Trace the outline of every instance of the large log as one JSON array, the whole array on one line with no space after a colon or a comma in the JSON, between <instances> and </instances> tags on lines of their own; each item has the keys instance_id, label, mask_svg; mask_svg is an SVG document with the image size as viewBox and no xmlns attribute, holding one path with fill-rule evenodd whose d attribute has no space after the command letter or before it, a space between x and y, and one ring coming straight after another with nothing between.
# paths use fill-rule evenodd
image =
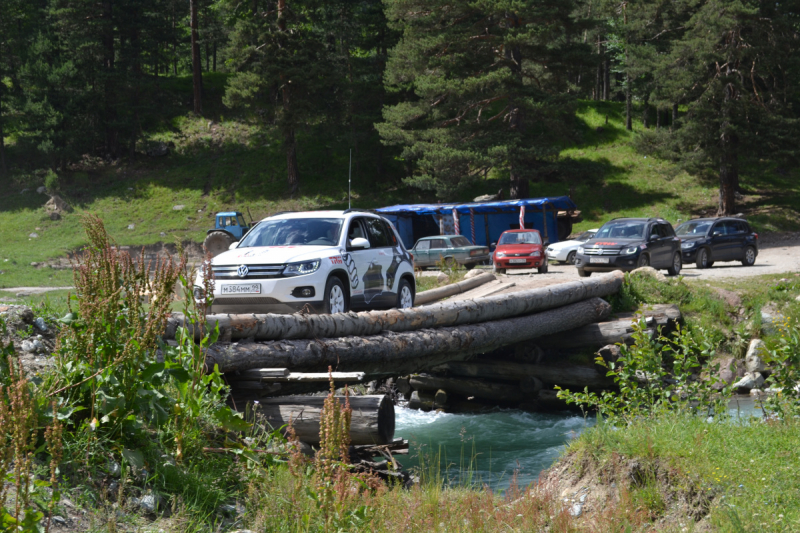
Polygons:
<instances>
[{"instance_id":1,"label":"large log","mask_svg":"<svg viewBox=\"0 0 800 533\"><path fill-rule=\"evenodd\" d=\"M255 409L256 416L262 416L272 428L279 428L291 422L299 440L313 445L319 444L320 417L325 397L317 396L287 396L262 399ZM395 418L394 405L387 395L372 395L370 396L350 396L350 405L352 412L350 431L351 445L377 444L382 445L393 443L395 427ZM341 396L336 396L343 406L346 399Z\"/></svg>"},{"instance_id":2,"label":"large log","mask_svg":"<svg viewBox=\"0 0 800 533\"><path fill-rule=\"evenodd\" d=\"M621 343L632 344L633 324L644 317L647 326L646 334L651 337L655 336L659 328L663 329L665 333L669 332L676 324L682 321L682 315L677 305L671 304L642 305L641 314L627 313L617 313L615 320L590 324L568 331L553 335L545 336L536 341L540 347L551 348L588 348L596 350L605 345Z\"/></svg>"},{"instance_id":3,"label":"large log","mask_svg":"<svg viewBox=\"0 0 800 533\"><path fill-rule=\"evenodd\" d=\"M496 279L494 275L490 273L483 273L470 279L421 292L416 295L415 300L415 305L424 305L447 297L452 296L466 292Z\"/></svg>"},{"instance_id":4,"label":"large log","mask_svg":"<svg viewBox=\"0 0 800 533\"><path fill-rule=\"evenodd\" d=\"M389 332L371 337L348 337L333 339L273 341L268 342L209 346L206 352L206 363L210 369L217 364L221 372L239 371L263 367L284 367L299 371L325 371L329 366L339 371L361 371L373 376L385 376L415 373L448 361L465 359L471 355L491 351L506 345L526 341L543 335L571 329L606 318L611 312L610 305L601 299L593 298L578 303L527 316L481 323L474 325L442 328L400 333Z\"/></svg>"},{"instance_id":5,"label":"large log","mask_svg":"<svg viewBox=\"0 0 800 533\"><path fill-rule=\"evenodd\" d=\"M550 309L596 297L603 297L617 292L622 284L623 274L618 271L609 274L561 284L480 298L445 302L415 308L326 315L277 315L273 314L209 315L206 320L209 328L219 325L221 338L233 340L239 339L272 340L335 338L346 336L364 336L377 335L384 331L401 332L442 327L450 327L502 319ZM174 312L169 319L165 338L174 338L177 327L184 325L184 316ZM199 338L203 332L197 327L194 337Z\"/></svg>"},{"instance_id":6,"label":"large log","mask_svg":"<svg viewBox=\"0 0 800 533\"><path fill-rule=\"evenodd\" d=\"M482 362L449 362L433 368L432 372L444 372L451 375L456 376L494 380L521 381L525 378L531 376L537 378L551 389L555 385L571 388L582 389L586 387L593 389L604 389L614 385L613 380L605 375L603 370L585 366L561 365L556 366L535 364L525 364L502 361ZM411 381L413 387L413 377Z\"/></svg>"},{"instance_id":7,"label":"large log","mask_svg":"<svg viewBox=\"0 0 800 533\"><path fill-rule=\"evenodd\" d=\"M412 387L417 390L422 390L435 392L440 389L463 396L479 398L505 403L519 403L527 399L521 390L518 383L504 383L475 379L456 378L427 375L413 375L409 380Z\"/></svg>"}]
</instances>

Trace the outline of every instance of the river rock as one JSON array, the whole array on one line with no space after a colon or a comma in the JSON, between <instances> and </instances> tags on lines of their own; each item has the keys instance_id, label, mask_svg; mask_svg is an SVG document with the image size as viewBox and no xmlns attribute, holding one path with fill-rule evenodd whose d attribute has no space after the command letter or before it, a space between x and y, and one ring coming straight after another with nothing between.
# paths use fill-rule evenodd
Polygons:
<instances>
[{"instance_id":1,"label":"river rock","mask_svg":"<svg viewBox=\"0 0 800 533\"><path fill-rule=\"evenodd\" d=\"M473 269L471 270L465 274L464 279L470 279L483 274L484 272L483 270L479 269Z\"/></svg>"},{"instance_id":2,"label":"river rock","mask_svg":"<svg viewBox=\"0 0 800 533\"><path fill-rule=\"evenodd\" d=\"M40 194L44 194L46 191L46 187L44 186L39 186L36 190L37 193Z\"/></svg>"},{"instance_id":3,"label":"river rock","mask_svg":"<svg viewBox=\"0 0 800 533\"><path fill-rule=\"evenodd\" d=\"M174 205L172 209L176 211L180 211L184 209L185 207L185 205L179 204L178 205Z\"/></svg>"},{"instance_id":4,"label":"river rock","mask_svg":"<svg viewBox=\"0 0 800 533\"><path fill-rule=\"evenodd\" d=\"M748 390L761 388L764 383L764 378L761 373L755 372L748 372L738 381L731 386L735 389L743 389Z\"/></svg>"},{"instance_id":5,"label":"river rock","mask_svg":"<svg viewBox=\"0 0 800 533\"><path fill-rule=\"evenodd\" d=\"M25 340L21 342L21 347L23 351L28 353L32 353L36 351L36 347L34 343L29 340Z\"/></svg>"},{"instance_id":6,"label":"river rock","mask_svg":"<svg viewBox=\"0 0 800 533\"><path fill-rule=\"evenodd\" d=\"M33 232L29 234L30 239L31 238L37 238L39 237L38 233L34 232Z\"/></svg>"},{"instance_id":7,"label":"river rock","mask_svg":"<svg viewBox=\"0 0 800 533\"><path fill-rule=\"evenodd\" d=\"M741 297L736 293L732 291L727 290L716 287L710 287L714 292L731 307L735 309L739 309L741 307L742 303Z\"/></svg>"},{"instance_id":8,"label":"river rock","mask_svg":"<svg viewBox=\"0 0 800 533\"><path fill-rule=\"evenodd\" d=\"M45 203L44 207L47 212L50 213L54 212L60 215L67 213L72 211L72 207L58 195L51 195L49 200Z\"/></svg>"},{"instance_id":9,"label":"river rock","mask_svg":"<svg viewBox=\"0 0 800 533\"><path fill-rule=\"evenodd\" d=\"M764 333L768 335L779 333L779 325L785 321L785 317L779 312L774 303L769 303L761 309L761 328Z\"/></svg>"},{"instance_id":10,"label":"river rock","mask_svg":"<svg viewBox=\"0 0 800 533\"><path fill-rule=\"evenodd\" d=\"M166 143L162 142L158 142L153 145L147 148L146 154L151 157L161 157L165 156L169 154L169 147Z\"/></svg>"},{"instance_id":11,"label":"river rock","mask_svg":"<svg viewBox=\"0 0 800 533\"><path fill-rule=\"evenodd\" d=\"M166 500L160 495L152 493L148 493L138 499L134 498L131 502L147 514L155 514L158 512L162 512L166 510Z\"/></svg>"},{"instance_id":12,"label":"river rock","mask_svg":"<svg viewBox=\"0 0 800 533\"><path fill-rule=\"evenodd\" d=\"M734 382L738 374L738 365L737 360L733 357L728 357L719 361L718 382L711 385L716 389L720 389Z\"/></svg>"},{"instance_id":13,"label":"river rock","mask_svg":"<svg viewBox=\"0 0 800 533\"><path fill-rule=\"evenodd\" d=\"M47 332L48 328L43 318L39 317L34 320L34 326L38 329L43 332Z\"/></svg>"},{"instance_id":14,"label":"river rock","mask_svg":"<svg viewBox=\"0 0 800 533\"><path fill-rule=\"evenodd\" d=\"M449 277L445 274L441 272L437 275L437 282L440 283L446 283L449 279Z\"/></svg>"},{"instance_id":15,"label":"river rock","mask_svg":"<svg viewBox=\"0 0 800 533\"><path fill-rule=\"evenodd\" d=\"M635 269L631 271L631 275L638 275L650 277L662 282L666 282L667 280L666 276L657 270L650 266L646 266Z\"/></svg>"},{"instance_id":16,"label":"river rock","mask_svg":"<svg viewBox=\"0 0 800 533\"><path fill-rule=\"evenodd\" d=\"M766 353L766 347L763 341L759 339L753 339L750 343L745 359L745 368L747 372L764 372L767 368L761 357Z\"/></svg>"}]
</instances>

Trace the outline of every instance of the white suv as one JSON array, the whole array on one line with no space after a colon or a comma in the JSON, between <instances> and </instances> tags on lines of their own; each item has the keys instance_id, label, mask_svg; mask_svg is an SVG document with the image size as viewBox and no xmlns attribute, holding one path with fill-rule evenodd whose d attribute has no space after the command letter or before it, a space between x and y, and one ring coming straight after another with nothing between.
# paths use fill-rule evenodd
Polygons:
<instances>
[{"instance_id":1,"label":"white suv","mask_svg":"<svg viewBox=\"0 0 800 533\"><path fill-rule=\"evenodd\" d=\"M210 263L214 276L214 290L211 313L291 313L304 310L320 313L339 313L354 310L413 306L416 287L411 256L404 247L393 225L385 219L372 213L350 209L346 211L328 211L283 213L263 219L227 251L213 258ZM203 298L202 274L197 275L194 291L196 298Z\"/></svg>"}]
</instances>

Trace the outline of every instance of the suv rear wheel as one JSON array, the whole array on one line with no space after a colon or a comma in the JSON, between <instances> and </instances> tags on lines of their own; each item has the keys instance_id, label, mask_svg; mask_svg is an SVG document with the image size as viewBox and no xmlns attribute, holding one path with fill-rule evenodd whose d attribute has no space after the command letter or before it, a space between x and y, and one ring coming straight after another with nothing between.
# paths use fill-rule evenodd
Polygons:
<instances>
[{"instance_id":1,"label":"suv rear wheel","mask_svg":"<svg viewBox=\"0 0 800 533\"><path fill-rule=\"evenodd\" d=\"M756 255L755 250L752 246L745 247L743 259L742 258L741 263L745 266L751 266L755 263Z\"/></svg>"},{"instance_id":2,"label":"suv rear wheel","mask_svg":"<svg viewBox=\"0 0 800 533\"><path fill-rule=\"evenodd\" d=\"M345 293L344 286L338 278L332 276L327 281L324 294L323 304L324 312L329 314L342 313L347 312L348 309L347 300Z\"/></svg>"},{"instance_id":3,"label":"suv rear wheel","mask_svg":"<svg viewBox=\"0 0 800 533\"><path fill-rule=\"evenodd\" d=\"M414 297L410 283L404 279L400 281L398 289L398 295L396 304L396 308L401 309L409 308L413 307L413 303Z\"/></svg>"},{"instance_id":4,"label":"suv rear wheel","mask_svg":"<svg viewBox=\"0 0 800 533\"><path fill-rule=\"evenodd\" d=\"M674 276L678 275L680 273L682 266L682 260L680 252L676 252L673 256L672 261L672 265L667 270L669 275Z\"/></svg>"}]
</instances>

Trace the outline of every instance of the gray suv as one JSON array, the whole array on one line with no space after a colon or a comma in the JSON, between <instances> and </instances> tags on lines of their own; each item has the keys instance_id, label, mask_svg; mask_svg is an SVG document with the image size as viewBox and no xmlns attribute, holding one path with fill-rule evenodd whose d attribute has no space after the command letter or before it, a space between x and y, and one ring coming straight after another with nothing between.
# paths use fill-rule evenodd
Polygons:
<instances>
[{"instance_id":1,"label":"gray suv","mask_svg":"<svg viewBox=\"0 0 800 533\"><path fill-rule=\"evenodd\" d=\"M649 266L658 269L666 269L670 275L678 275L682 267L681 242L670 223L660 218L620 218L609 221L600 228L594 237L578 248L575 263L580 277L588 277L593 272L606 272L616 270L630 271L640 267Z\"/></svg>"}]
</instances>

